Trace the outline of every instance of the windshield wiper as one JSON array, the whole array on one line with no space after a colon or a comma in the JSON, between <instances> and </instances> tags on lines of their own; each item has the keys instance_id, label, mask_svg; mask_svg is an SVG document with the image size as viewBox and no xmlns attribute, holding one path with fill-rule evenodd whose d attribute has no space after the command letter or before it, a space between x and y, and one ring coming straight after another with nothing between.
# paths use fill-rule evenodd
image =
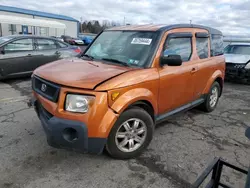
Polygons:
<instances>
[{"instance_id":1,"label":"windshield wiper","mask_svg":"<svg viewBox=\"0 0 250 188\"><path fill-rule=\"evenodd\" d=\"M111 62L120 64L124 66L131 66L127 63L122 61L116 60L118 59L106 58L102 58L102 60L109 61Z\"/></svg>"},{"instance_id":2,"label":"windshield wiper","mask_svg":"<svg viewBox=\"0 0 250 188\"><path fill-rule=\"evenodd\" d=\"M86 54L82 54L82 56L86 57L92 60L94 59L94 57Z\"/></svg>"}]
</instances>

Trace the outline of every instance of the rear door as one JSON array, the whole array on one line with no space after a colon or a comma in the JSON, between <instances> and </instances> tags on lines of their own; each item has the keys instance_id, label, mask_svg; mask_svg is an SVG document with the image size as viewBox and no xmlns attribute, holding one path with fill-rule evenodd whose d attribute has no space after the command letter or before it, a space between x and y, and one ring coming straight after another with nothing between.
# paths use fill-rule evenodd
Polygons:
<instances>
[{"instance_id":1,"label":"rear door","mask_svg":"<svg viewBox=\"0 0 250 188\"><path fill-rule=\"evenodd\" d=\"M193 80L195 84L194 96L196 99L202 96L204 90L208 82L215 70L215 66L217 65L216 61L210 56L210 40L208 32L205 29L204 31L196 32L195 37L197 59L195 62L197 68L197 72L195 72L194 76L194 80Z\"/></svg>"},{"instance_id":2,"label":"rear door","mask_svg":"<svg viewBox=\"0 0 250 188\"><path fill-rule=\"evenodd\" d=\"M5 53L0 55L0 66L1 74L4 76L13 75L21 73L26 73L30 71L31 71L31 66L32 68L31 62L34 56L34 50L33 39L31 38L21 38L23 39L19 39L12 41L4 46L3 47L3 52Z\"/></svg>"},{"instance_id":3,"label":"rear door","mask_svg":"<svg viewBox=\"0 0 250 188\"><path fill-rule=\"evenodd\" d=\"M36 61L33 62L33 70L37 68L38 67L43 65L54 61L58 59L57 45L55 41L56 40L44 38L36 38L35 41L36 57Z\"/></svg>"}]
</instances>

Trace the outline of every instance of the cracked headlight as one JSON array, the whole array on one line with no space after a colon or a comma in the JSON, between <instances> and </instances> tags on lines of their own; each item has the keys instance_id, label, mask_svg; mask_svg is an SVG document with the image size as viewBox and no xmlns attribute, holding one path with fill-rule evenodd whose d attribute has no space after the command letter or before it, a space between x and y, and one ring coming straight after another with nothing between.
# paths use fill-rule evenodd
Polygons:
<instances>
[{"instance_id":1,"label":"cracked headlight","mask_svg":"<svg viewBox=\"0 0 250 188\"><path fill-rule=\"evenodd\" d=\"M82 95L72 94L67 94L66 98L65 109L66 111L73 112L84 113L88 112L90 104L92 103L95 97L91 96Z\"/></svg>"},{"instance_id":2,"label":"cracked headlight","mask_svg":"<svg viewBox=\"0 0 250 188\"><path fill-rule=\"evenodd\" d=\"M245 69L250 69L250 61L245 67Z\"/></svg>"}]
</instances>

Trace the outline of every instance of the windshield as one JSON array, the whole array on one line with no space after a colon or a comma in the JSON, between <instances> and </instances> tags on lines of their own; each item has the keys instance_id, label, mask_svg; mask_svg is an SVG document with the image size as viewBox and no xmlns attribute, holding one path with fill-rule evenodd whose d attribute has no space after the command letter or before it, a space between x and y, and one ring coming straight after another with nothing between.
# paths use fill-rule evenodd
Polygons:
<instances>
[{"instance_id":1,"label":"windshield","mask_svg":"<svg viewBox=\"0 0 250 188\"><path fill-rule=\"evenodd\" d=\"M246 55L250 55L250 45L228 45L225 49L225 53L230 54L239 54Z\"/></svg>"},{"instance_id":2,"label":"windshield","mask_svg":"<svg viewBox=\"0 0 250 188\"><path fill-rule=\"evenodd\" d=\"M1 44L8 41L14 37L9 36L7 37L0 37L0 44Z\"/></svg>"},{"instance_id":3,"label":"windshield","mask_svg":"<svg viewBox=\"0 0 250 188\"><path fill-rule=\"evenodd\" d=\"M112 59L113 61L125 63L132 66L137 66L144 67L152 51L153 47L152 47L156 41L156 32L146 32L142 31L138 32L130 31L105 31L98 37L90 47L85 54L91 56L96 59Z\"/></svg>"}]
</instances>

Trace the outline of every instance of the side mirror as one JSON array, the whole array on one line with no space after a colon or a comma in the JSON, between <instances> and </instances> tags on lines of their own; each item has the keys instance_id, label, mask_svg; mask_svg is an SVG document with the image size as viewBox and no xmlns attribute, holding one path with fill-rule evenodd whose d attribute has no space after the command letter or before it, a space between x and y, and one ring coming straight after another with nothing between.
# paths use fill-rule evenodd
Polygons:
<instances>
[{"instance_id":1,"label":"side mirror","mask_svg":"<svg viewBox=\"0 0 250 188\"><path fill-rule=\"evenodd\" d=\"M167 65L172 66L181 66L182 64L182 60L180 55L169 55L167 56L163 56L160 58L160 62L161 66Z\"/></svg>"},{"instance_id":2,"label":"side mirror","mask_svg":"<svg viewBox=\"0 0 250 188\"><path fill-rule=\"evenodd\" d=\"M0 47L0 54L4 55L5 53L4 48L2 47Z\"/></svg>"}]
</instances>

